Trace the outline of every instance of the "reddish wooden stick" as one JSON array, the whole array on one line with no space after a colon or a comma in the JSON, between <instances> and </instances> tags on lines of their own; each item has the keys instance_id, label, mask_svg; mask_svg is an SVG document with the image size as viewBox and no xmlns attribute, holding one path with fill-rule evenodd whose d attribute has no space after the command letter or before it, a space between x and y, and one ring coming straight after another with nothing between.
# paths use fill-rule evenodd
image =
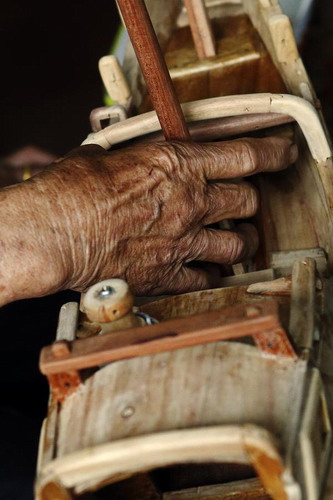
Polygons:
<instances>
[{"instance_id":1,"label":"reddish wooden stick","mask_svg":"<svg viewBox=\"0 0 333 500\"><path fill-rule=\"evenodd\" d=\"M205 0L184 0L188 15L189 22L197 54L200 59L211 57L216 55L214 38L213 35L210 22L204 1Z\"/></svg>"},{"instance_id":2,"label":"reddish wooden stick","mask_svg":"<svg viewBox=\"0 0 333 500\"><path fill-rule=\"evenodd\" d=\"M118 4L125 24L147 85L153 105L159 119L166 140L172 140L189 141L191 140L181 108L167 67L163 56L147 10L143 0L118 0Z\"/></svg>"}]
</instances>

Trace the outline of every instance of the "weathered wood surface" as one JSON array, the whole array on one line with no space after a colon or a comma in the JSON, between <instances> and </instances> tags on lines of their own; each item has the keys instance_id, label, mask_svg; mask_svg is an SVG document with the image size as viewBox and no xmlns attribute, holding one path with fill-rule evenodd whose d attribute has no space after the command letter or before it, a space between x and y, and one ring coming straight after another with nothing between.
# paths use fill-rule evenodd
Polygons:
<instances>
[{"instance_id":1,"label":"weathered wood surface","mask_svg":"<svg viewBox=\"0 0 333 500\"><path fill-rule=\"evenodd\" d=\"M216 56L214 36L212 32L211 23L204 0L184 0L191 29L193 39L198 57L201 59Z\"/></svg>"},{"instance_id":2,"label":"weathered wood surface","mask_svg":"<svg viewBox=\"0 0 333 500\"><path fill-rule=\"evenodd\" d=\"M249 422L264 426L283 439L288 439L293 435L301 394L300 388L305 366L304 362L262 357L256 347L233 342L210 344L123 361L107 365L93 375L72 395L62 404L58 422L58 433L56 437L57 455L62 456L77 450L127 437L180 428L190 428L194 426Z\"/></svg>"},{"instance_id":3,"label":"weathered wood surface","mask_svg":"<svg viewBox=\"0 0 333 500\"><path fill-rule=\"evenodd\" d=\"M285 277L280 278L270 281L256 283L252 284L247 288L247 292L252 294L267 295L271 296L280 295L284 295L291 296L291 291L292 283L291 276Z\"/></svg>"},{"instance_id":4,"label":"weathered wood surface","mask_svg":"<svg viewBox=\"0 0 333 500\"><path fill-rule=\"evenodd\" d=\"M181 103L195 100L226 95L243 94L254 92L271 92L284 93L285 87L281 78L274 66L267 51L246 15L218 20L213 20L213 29L216 42L216 56L208 59L199 60L193 43L190 28L186 27L177 30L170 39L165 52L165 59L179 99ZM140 113L153 109L147 94L140 108Z\"/></svg>"},{"instance_id":5,"label":"weathered wood surface","mask_svg":"<svg viewBox=\"0 0 333 500\"><path fill-rule=\"evenodd\" d=\"M257 478L250 479L232 482L225 484L205 486L164 493L163 500L270 500L271 498L265 491L261 483Z\"/></svg>"},{"instance_id":6,"label":"weathered wood surface","mask_svg":"<svg viewBox=\"0 0 333 500\"><path fill-rule=\"evenodd\" d=\"M291 275L293 265L296 260L302 260L306 258L310 258L314 260L316 264L316 268L319 274L326 276L328 271L327 268L327 256L325 252L322 248L306 248L306 249L272 252L268 257L269 268L272 268L279 275Z\"/></svg>"},{"instance_id":7,"label":"weathered wood surface","mask_svg":"<svg viewBox=\"0 0 333 500\"><path fill-rule=\"evenodd\" d=\"M278 0L263 1L243 0L242 3L253 24L264 42L290 93L304 97L311 101L315 101L316 98L311 84L298 51L290 20L287 16L282 13Z\"/></svg>"},{"instance_id":8,"label":"weathered wood surface","mask_svg":"<svg viewBox=\"0 0 333 500\"><path fill-rule=\"evenodd\" d=\"M247 286L235 286L231 287L193 292L176 296L170 296L157 301L150 302L140 306L140 310L144 311L159 321L163 321L174 318L180 318L195 314L198 314L211 311L217 311L229 307L244 304L252 304L259 301L266 301L272 299L262 296L257 296L247 293ZM285 297L275 297L280 305L284 320L289 318L289 300Z\"/></svg>"},{"instance_id":9,"label":"weathered wood surface","mask_svg":"<svg viewBox=\"0 0 333 500\"><path fill-rule=\"evenodd\" d=\"M44 468L41 484L42 488L56 478L65 488L74 488L77 493L83 492L94 487L98 483L107 479L111 482L135 473L173 464L223 462L230 460L235 463L248 463L254 467L269 494L276 500L283 500L300 498L295 493L296 483L292 484L290 476L286 482L284 473L285 469L282 458L277 450L277 442L271 434L260 427L247 425L241 426L216 426L159 433L122 440L75 453L68 457L58 458ZM288 489L295 492L290 497L287 492ZM140 453L140 461L137 460L137 453Z\"/></svg>"},{"instance_id":10,"label":"weathered wood surface","mask_svg":"<svg viewBox=\"0 0 333 500\"><path fill-rule=\"evenodd\" d=\"M296 165L283 172L272 175L263 174L260 176L261 210L262 231L266 253L270 254L273 252L310 249L322 246L329 254L332 244L331 237L331 215L328 214L318 186L318 179L307 147L302 140L299 144L299 156ZM266 261L266 266L270 265Z\"/></svg>"},{"instance_id":11,"label":"weathered wood surface","mask_svg":"<svg viewBox=\"0 0 333 500\"><path fill-rule=\"evenodd\" d=\"M316 316L315 301L316 303L316 270L315 261L309 257L294 263L292 277L292 290L290 316L289 331L296 345L303 356L308 356L313 347Z\"/></svg>"},{"instance_id":12,"label":"weathered wood surface","mask_svg":"<svg viewBox=\"0 0 333 500\"><path fill-rule=\"evenodd\" d=\"M277 302L273 300L247 306L242 305L227 309L195 315L190 318L175 319L149 326L143 326L92 338L80 339L70 344L62 341L56 343L43 349L40 358L40 370L48 376L55 395L64 399L61 392L64 387L70 387L66 395L78 386L79 375L77 370L94 367L100 364L193 346L217 341L238 339L247 336L252 336L255 343L263 355L281 356L295 359L296 355L287 335L281 324ZM66 380L57 387L57 378Z\"/></svg>"},{"instance_id":13,"label":"weathered wood surface","mask_svg":"<svg viewBox=\"0 0 333 500\"><path fill-rule=\"evenodd\" d=\"M42 469L43 466L54 458L56 453L56 439L58 423L58 415L59 405L53 396L50 394L47 417L44 421L42 426L39 445L38 456L37 472ZM56 336L56 340L61 341L71 341L75 339L75 333L77 328L78 314L78 304L75 302L71 302L63 305L60 311Z\"/></svg>"}]
</instances>

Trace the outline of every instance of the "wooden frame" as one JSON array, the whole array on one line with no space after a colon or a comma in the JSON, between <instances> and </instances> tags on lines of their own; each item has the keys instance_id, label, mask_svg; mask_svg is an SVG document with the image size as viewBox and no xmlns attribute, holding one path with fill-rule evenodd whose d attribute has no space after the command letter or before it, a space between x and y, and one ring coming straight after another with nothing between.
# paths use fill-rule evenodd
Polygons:
<instances>
[{"instance_id":1,"label":"wooden frame","mask_svg":"<svg viewBox=\"0 0 333 500\"><path fill-rule=\"evenodd\" d=\"M73 454L53 461L44 467L38 488L37 499L43 500L43 490L51 483L56 482L62 487L68 489L74 488L77 494L94 488L96 484L107 480L111 482L130 475L175 463L199 462L224 462L249 463L255 468L267 492L276 500L300 500L300 492L297 486L285 472L285 468L273 437L266 431L258 427L250 426L217 426L160 433L136 437L102 445ZM140 461L137 460L137 453L140 453Z\"/></svg>"},{"instance_id":2,"label":"wooden frame","mask_svg":"<svg viewBox=\"0 0 333 500\"><path fill-rule=\"evenodd\" d=\"M69 344L64 341L59 341L41 351L40 370L48 377L54 396L61 401L79 387L81 380L78 370L89 368L116 361L187 347L225 340L229 340L251 335L260 350L266 355L281 356L296 359L296 354L279 320L277 303L273 300L262 303L240 306L217 312L212 312L186 318L167 321L153 325L134 328L119 332L115 332L96 337L77 340Z\"/></svg>"}]
</instances>

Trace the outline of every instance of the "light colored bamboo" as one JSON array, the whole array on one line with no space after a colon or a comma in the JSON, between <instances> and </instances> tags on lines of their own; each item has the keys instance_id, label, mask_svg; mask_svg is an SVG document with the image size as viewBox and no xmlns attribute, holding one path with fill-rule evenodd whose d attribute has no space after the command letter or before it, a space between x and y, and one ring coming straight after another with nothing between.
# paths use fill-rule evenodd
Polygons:
<instances>
[{"instance_id":1,"label":"light colored bamboo","mask_svg":"<svg viewBox=\"0 0 333 500\"><path fill-rule=\"evenodd\" d=\"M184 0L188 15L189 22L197 54L200 59L211 57L216 55L214 38L210 21L204 0Z\"/></svg>"}]
</instances>

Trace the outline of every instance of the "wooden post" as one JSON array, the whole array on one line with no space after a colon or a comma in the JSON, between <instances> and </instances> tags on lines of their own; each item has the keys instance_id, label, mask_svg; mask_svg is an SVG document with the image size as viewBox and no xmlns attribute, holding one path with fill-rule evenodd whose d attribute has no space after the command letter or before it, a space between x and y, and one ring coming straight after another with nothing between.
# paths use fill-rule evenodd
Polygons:
<instances>
[{"instance_id":1,"label":"wooden post","mask_svg":"<svg viewBox=\"0 0 333 500\"><path fill-rule=\"evenodd\" d=\"M190 26L196 51L199 59L216 56L215 43L208 14L206 8L204 0L183 0L186 7Z\"/></svg>"},{"instance_id":2,"label":"wooden post","mask_svg":"<svg viewBox=\"0 0 333 500\"><path fill-rule=\"evenodd\" d=\"M171 140L190 141L190 135L167 67L163 56L146 7L143 0L117 0L125 24L148 88L153 105L161 125L166 140Z\"/></svg>"}]
</instances>

